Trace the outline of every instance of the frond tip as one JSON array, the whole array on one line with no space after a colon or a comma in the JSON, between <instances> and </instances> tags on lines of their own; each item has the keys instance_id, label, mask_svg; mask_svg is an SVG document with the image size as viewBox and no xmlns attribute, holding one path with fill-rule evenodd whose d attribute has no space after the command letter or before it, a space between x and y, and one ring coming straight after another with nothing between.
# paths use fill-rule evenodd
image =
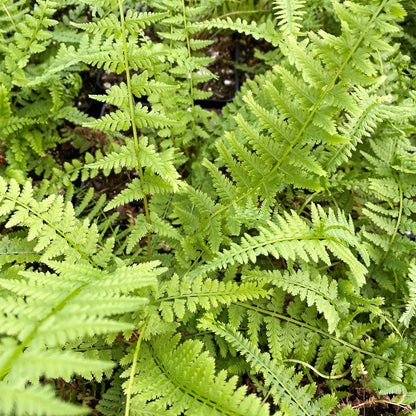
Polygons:
<instances>
[{"instance_id":1,"label":"frond tip","mask_svg":"<svg viewBox=\"0 0 416 416\"><path fill-rule=\"evenodd\" d=\"M409 293L409 298L406 304L406 310L400 318L400 322L404 324L407 327L409 327L410 321L416 314L416 264L413 264L409 270L409 279L408 283Z\"/></svg>"},{"instance_id":2,"label":"frond tip","mask_svg":"<svg viewBox=\"0 0 416 416\"><path fill-rule=\"evenodd\" d=\"M284 37L291 36L295 37L302 34L301 30L302 26L301 22L302 16L307 12L303 8L306 2L303 0L274 0L274 4L275 14L278 19L278 25L280 29L283 33Z\"/></svg>"}]
</instances>

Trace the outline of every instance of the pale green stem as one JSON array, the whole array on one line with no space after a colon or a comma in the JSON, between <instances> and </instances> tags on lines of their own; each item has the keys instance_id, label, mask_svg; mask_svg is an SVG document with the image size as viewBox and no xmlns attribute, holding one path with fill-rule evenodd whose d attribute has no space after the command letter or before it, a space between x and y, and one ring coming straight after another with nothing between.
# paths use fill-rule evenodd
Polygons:
<instances>
[{"instance_id":1,"label":"pale green stem","mask_svg":"<svg viewBox=\"0 0 416 416\"><path fill-rule=\"evenodd\" d=\"M127 35L125 25L124 12L122 2L124 0L118 0L121 28L121 34L123 42L124 62L126 77L126 82L129 94L129 106L130 116L137 161L140 184L142 189L144 189L144 173L143 168L139 160L139 151L140 153L137 130L135 119L135 108L131 84L130 68L129 64L127 44ZM149 209L147 196L145 194L143 198L144 206L144 210L147 223L150 224L151 222ZM151 257L151 232L149 228L147 235L147 261L149 261Z\"/></svg>"},{"instance_id":2,"label":"pale green stem","mask_svg":"<svg viewBox=\"0 0 416 416\"><path fill-rule=\"evenodd\" d=\"M145 331L147 325L149 320L149 316L147 316L141 328L140 334L138 339L136 343L135 351L134 351L132 367L131 368L129 380L126 392L126 401L125 416L129 416L130 414L131 399L133 382L136 371L138 356L140 349L141 343L143 339Z\"/></svg>"}]
</instances>

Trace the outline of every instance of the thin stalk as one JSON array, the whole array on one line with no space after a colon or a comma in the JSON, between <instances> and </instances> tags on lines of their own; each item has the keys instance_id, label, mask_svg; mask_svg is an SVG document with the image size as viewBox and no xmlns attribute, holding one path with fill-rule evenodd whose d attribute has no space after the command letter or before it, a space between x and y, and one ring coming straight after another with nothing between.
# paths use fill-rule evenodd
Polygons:
<instances>
[{"instance_id":1,"label":"thin stalk","mask_svg":"<svg viewBox=\"0 0 416 416\"><path fill-rule=\"evenodd\" d=\"M135 116L135 105L133 100L133 96L131 84L130 68L129 64L127 44L127 35L125 25L124 12L122 4L123 0L118 0L121 28L121 33L123 42L124 62L126 77L126 82L129 94L129 108L135 148L138 168L139 178L142 189L144 189L144 173L143 168L139 160L139 153L140 153ZM149 207L147 196L145 194L143 198L146 221L150 225L151 223ZM147 235L147 261L150 261L151 255L151 232L149 228Z\"/></svg>"},{"instance_id":2,"label":"thin stalk","mask_svg":"<svg viewBox=\"0 0 416 416\"><path fill-rule=\"evenodd\" d=\"M2 2L3 9L4 9L15 30L16 32L17 30L17 28L12 16L11 15L9 11L3 1L4 0L0 1Z\"/></svg>"},{"instance_id":3,"label":"thin stalk","mask_svg":"<svg viewBox=\"0 0 416 416\"><path fill-rule=\"evenodd\" d=\"M191 59L191 52L189 36L188 32L186 12L186 7L185 0L182 0L182 8L183 18L184 28L186 36L186 41L188 54L188 58ZM192 128L194 132L196 128L195 121L195 114L194 95L193 76L192 72L189 73L190 81L190 90L191 100L192 122Z\"/></svg>"},{"instance_id":4,"label":"thin stalk","mask_svg":"<svg viewBox=\"0 0 416 416\"><path fill-rule=\"evenodd\" d=\"M130 414L131 397L132 391L132 387L137 365L138 357L142 340L144 336L145 330L149 320L149 314L145 320L141 328L141 331L138 339L136 345L133 357L133 362L131 370L128 384L126 392L126 401L125 416L129 416Z\"/></svg>"},{"instance_id":5,"label":"thin stalk","mask_svg":"<svg viewBox=\"0 0 416 416\"><path fill-rule=\"evenodd\" d=\"M303 365L304 366L310 369L322 378L330 380L341 379L345 377L350 371L350 369L348 369L342 373L341 374L332 376L333 375L326 375L320 372L314 367L308 363L300 360L292 359L286 359L281 362L290 362Z\"/></svg>"},{"instance_id":6,"label":"thin stalk","mask_svg":"<svg viewBox=\"0 0 416 416\"><path fill-rule=\"evenodd\" d=\"M394 361L385 357L371 352L363 349L342 339L330 334L329 333L311 325L306 323L276 312L270 311L266 309L261 308L257 306L251 305L239 301L234 303L242 307L256 311L264 315L273 316L271 317L289 322L300 327L306 328L312 331L341 344L353 350L363 354L380 360L386 362L391 363ZM413 364L403 363L405 367L414 369L416 368Z\"/></svg>"}]
</instances>

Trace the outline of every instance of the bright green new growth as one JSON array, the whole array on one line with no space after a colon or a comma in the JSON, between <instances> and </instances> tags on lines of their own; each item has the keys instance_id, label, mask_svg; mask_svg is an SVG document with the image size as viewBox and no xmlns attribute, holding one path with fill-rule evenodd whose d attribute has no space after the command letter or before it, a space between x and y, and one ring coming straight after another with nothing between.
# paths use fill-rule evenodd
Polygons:
<instances>
[{"instance_id":1,"label":"bright green new growth","mask_svg":"<svg viewBox=\"0 0 416 416\"><path fill-rule=\"evenodd\" d=\"M414 243L405 237L406 230L416 232L415 98L414 85L394 37L404 33L399 23L406 13L399 0L333 2L328 15L336 31L307 32L305 20L316 2L274 0L274 19L258 22L209 16L213 5L182 0L145 1L137 11L128 0L65 1L61 4L42 0L31 10L29 1L7 1L0 8L0 131L5 160L0 181L0 218L4 228L0 242L0 411L1 415L85 415L88 409L57 400L50 380L61 378L68 383L76 377L111 384L96 408L105 415L358 415L350 406L340 406L346 390L363 385L404 405L416 403L416 341L413 329L416 308ZM197 86L213 77L205 66L212 60L202 52L212 41L200 38L201 32L214 29L242 33L270 43L279 51L269 55L270 68L243 85L241 91L219 116L200 108L195 101L210 96ZM90 119L69 104L80 87L78 72L87 65L120 75L124 79L93 98L114 108L99 119ZM63 140L56 131L63 119L106 133L106 145L60 166L47 151ZM110 198L94 195L93 180L120 177L127 183ZM118 215L124 207L134 213L123 230ZM67 6L71 14L59 24L53 15ZM146 36L150 28L161 38L158 42ZM326 392L316 389L325 380Z\"/></svg>"}]
</instances>

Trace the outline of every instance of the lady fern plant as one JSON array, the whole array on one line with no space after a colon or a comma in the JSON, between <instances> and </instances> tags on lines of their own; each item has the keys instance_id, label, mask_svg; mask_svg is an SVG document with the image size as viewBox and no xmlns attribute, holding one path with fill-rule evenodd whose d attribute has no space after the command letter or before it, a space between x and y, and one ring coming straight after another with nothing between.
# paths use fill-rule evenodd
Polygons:
<instances>
[{"instance_id":1,"label":"lady fern plant","mask_svg":"<svg viewBox=\"0 0 416 416\"><path fill-rule=\"evenodd\" d=\"M379 394L389 394L398 407L416 403L415 341L412 329L415 310L415 286L414 243L405 237L415 226L414 110L416 94L407 73L401 65L400 45L395 43L405 12L399 0L332 2L331 17L339 22L338 32L306 32L302 19L311 11L305 1L275 0L277 27L221 18L199 23L196 5L180 0L147 3L150 10L132 10L120 0L97 0L89 3L98 19L70 25L84 33L77 48L63 45L55 63L36 79L40 83L59 73L58 68L82 62L124 75L124 80L94 98L115 108L99 120L81 119L85 126L105 132L114 139L107 152L86 153L84 161L75 160L39 183L3 177L0 181L0 218L4 227L0 244L1 287L0 412L6 415L48 415L87 414L89 409L57 400L50 379L77 377L112 384L95 409L105 415L301 415L358 414L342 400L360 384ZM199 49L198 31L216 27L250 34L278 46L281 52L272 69L248 82L210 130L215 149L200 146L201 153L194 157L205 168L192 169L190 144L208 135L201 118L209 116L194 106L198 93L195 87L207 58L194 56L191 49ZM96 177L111 178L127 172L130 179L113 199L95 198L91 189L73 206L74 181L80 178L88 184ZM138 212L125 231L113 226L116 207L134 203ZM163 45L146 38L146 30L153 27L168 39ZM2 101L8 120L15 116L7 98ZM15 92L3 83L4 98ZM137 100L147 95L149 108ZM184 68L175 66L173 58L180 58ZM174 104L186 107L170 111Z\"/></svg>"}]
</instances>

